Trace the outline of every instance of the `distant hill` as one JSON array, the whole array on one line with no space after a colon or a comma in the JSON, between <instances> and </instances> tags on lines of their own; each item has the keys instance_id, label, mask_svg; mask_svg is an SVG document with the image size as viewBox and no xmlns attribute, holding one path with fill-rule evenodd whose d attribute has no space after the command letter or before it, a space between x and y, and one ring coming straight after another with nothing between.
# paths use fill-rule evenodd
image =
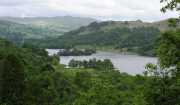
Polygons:
<instances>
[{"instance_id":1,"label":"distant hill","mask_svg":"<svg viewBox=\"0 0 180 105\"><path fill-rule=\"evenodd\" d=\"M147 23L149 22L142 22L141 20L133 21L115 21L93 22L97 20L89 18L82 18L66 16L67 17L52 17L24 18L0 17L0 37L8 39L17 43L21 43L25 42L33 44L36 46L47 48L66 48L73 47L86 46L94 48L102 48L106 49L108 48L113 49L117 49L136 52L140 53L144 55L154 55L153 46L154 42L157 40L160 35L160 32L164 31L175 28L170 27L168 21L170 20L165 20L157 22ZM178 23L178 27L180 26Z\"/></svg>"},{"instance_id":2,"label":"distant hill","mask_svg":"<svg viewBox=\"0 0 180 105\"><path fill-rule=\"evenodd\" d=\"M17 23L9 21L4 20L0 20L0 37L3 38L16 42L18 41L19 42L24 40L25 39L38 39L47 37L52 34L59 34L57 33L56 33L53 31L45 28L35 27L29 25Z\"/></svg>"},{"instance_id":3,"label":"distant hill","mask_svg":"<svg viewBox=\"0 0 180 105\"><path fill-rule=\"evenodd\" d=\"M180 23L179 19L175 18L171 18L169 19L163 20L151 23L151 26L156 27L160 29L162 31L172 30L176 28L172 27L172 21L176 21L177 28L180 28Z\"/></svg>"},{"instance_id":4,"label":"distant hill","mask_svg":"<svg viewBox=\"0 0 180 105\"><path fill-rule=\"evenodd\" d=\"M11 17L0 17L0 20L3 20L17 23L27 25L31 27L41 29L45 29L49 31L48 35L45 36L55 37L53 36L59 36L65 33L66 32L77 29L82 26L85 26L97 20L90 18L73 17L69 16L63 16L61 17L29 17L25 18Z\"/></svg>"},{"instance_id":5,"label":"distant hill","mask_svg":"<svg viewBox=\"0 0 180 105\"><path fill-rule=\"evenodd\" d=\"M95 48L116 50L117 49L124 51L124 50L127 51L136 52L143 55L147 55L152 56L155 54L154 47L155 42L158 38L159 37L161 32L171 29L175 29L174 28L169 26L169 20L165 20L157 22L147 23L149 22L143 22L140 20L136 20L138 21L110 21L98 22L94 22L87 26L80 27L80 28L66 33L58 38L53 38L34 41L32 42L36 42L34 44L42 46L40 47L56 48L60 48L79 47L83 48L86 47Z\"/></svg>"},{"instance_id":6,"label":"distant hill","mask_svg":"<svg viewBox=\"0 0 180 105\"><path fill-rule=\"evenodd\" d=\"M29 37L29 34L26 33L22 30L25 30L27 32L28 27L25 26L27 25L19 24L12 22L1 20L0 21L0 38L2 38L7 39L16 43L18 43L22 42L25 37L27 37L25 38Z\"/></svg>"},{"instance_id":7,"label":"distant hill","mask_svg":"<svg viewBox=\"0 0 180 105\"><path fill-rule=\"evenodd\" d=\"M164 31L169 30L174 28L169 26L169 20L171 19L167 19L167 20L158 21L154 22L144 22L140 20L132 21L107 21L98 23L98 24L101 28L100 29L108 31L109 30L117 28L132 28L147 27L152 27L157 28L161 31ZM180 27L180 23L178 23L179 28ZM96 24L95 22L94 24Z\"/></svg>"}]
</instances>

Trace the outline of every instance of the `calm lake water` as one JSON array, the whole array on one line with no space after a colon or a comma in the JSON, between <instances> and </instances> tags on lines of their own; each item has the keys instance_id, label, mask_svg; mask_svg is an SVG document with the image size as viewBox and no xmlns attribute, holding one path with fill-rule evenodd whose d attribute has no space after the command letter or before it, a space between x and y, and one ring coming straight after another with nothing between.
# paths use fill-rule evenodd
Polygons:
<instances>
[{"instance_id":1,"label":"calm lake water","mask_svg":"<svg viewBox=\"0 0 180 105\"><path fill-rule=\"evenodd\" d=\"M146 57L137 55L123 54L119 53L105 52L97 52L97 53L90 56L61 56L60 59L60 63L63 64L68 65L69 61L73 59L78 60L88 60L94 58L99 59L97 60L109 59L111 60L117 70L120 70L120 72L125 72L129 74L135 75L136 74L141 74L143 73L145 69L145 65L148 63L157 63L157 58L153 57ZM49 55L57 54L58 50L56 49L47 49L47 50L49 53Z\"/></svg>"}]
</instances>

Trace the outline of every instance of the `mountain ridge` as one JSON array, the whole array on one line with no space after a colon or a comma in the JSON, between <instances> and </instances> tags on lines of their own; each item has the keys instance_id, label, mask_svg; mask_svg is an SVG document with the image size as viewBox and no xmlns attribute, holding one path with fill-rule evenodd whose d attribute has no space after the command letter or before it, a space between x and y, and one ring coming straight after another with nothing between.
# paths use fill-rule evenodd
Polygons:
<instances>
[{"instance_id":1,"label":"mountain ridge","mask_svg":"<svg viewBox=\"0 0 180 105\"><path fill-rule=\"evenodd\" d=\"M0 20L8 21L22 24L28 25L32 27L39 28L43 28L51 30L56 32L60 34L57 36L61 35L66 32L77 29L82 26L85 26L91 23L92 22L97 21L94 19L89 18L73 17L69 16L65 16L63 17L27 17L23 18L15 17L0 17Z\"/></svg>"}]
</instances>

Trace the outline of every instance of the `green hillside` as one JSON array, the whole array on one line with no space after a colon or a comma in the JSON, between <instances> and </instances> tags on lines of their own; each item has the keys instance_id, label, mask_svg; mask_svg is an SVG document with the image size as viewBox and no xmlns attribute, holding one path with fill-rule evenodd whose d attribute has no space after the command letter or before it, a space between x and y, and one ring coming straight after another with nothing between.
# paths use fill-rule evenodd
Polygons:
<instances>
[{"instance_id":1,"label":"green hillside","mask_svg":"<svg viewBox=\"0 0 180 105\"><path fill-rule=\"evenodd\" d=\"M82 26L85 26L91 23L92 22L96 21L95 19L87 18L74 17L68 16L64 16L60 17L30 17L26 18L10 17L1 17L0 20L4 20L13 22L21 24L23 24L33 27L33 28L44 29L49 31L46 36L54 37L55 36L59 36L63 34L65 32L71 31L72 30L77 29Z\"/></svg>"},{"instance_id":2,"label":"green hillside","mask_svg":"<svg viewBox=\"0 0 180 105\"><path fill-rule=\"evenodd\" d=\"M117 28L125 28L123 27L131 28L146 27L152 27L157 28L161 31L165 31L173 29L174 28L170 27L170 25L169 21L173 20L175 18L169 18L171 19L164 20L153 22L144 22L140 20L132 21L109 21L101 23L100 25L104 26L100 28L104 30L107 30ZM179 26L180 26L179 22L178 25Z\"/></svg>"},{"instance_id":3,"label":"green hillside","mask_svg":"<svg viewBox=\"0 0 180 105\"><path fill-rule=\"evenodd\" d=\"M33 43L42 47L55 48L60 48L79 47L83 48L86 47L95 48L101 50L107 50L112 49L110 50L129 51L139 53L143 55L147 55L152 56L154 55L153 47L154 41L158 38L160 34L160 30L158 28L152 27L139 26L135 27L128 27L128 23L123 23L122 26L120 24L119 26L117 22L104 22L96 23L98 22L94 22L89 25L85 27L82 27L77 30L71 31L66 33L58 38L54 39L46 39L39 41L40 40L34 41L33 39ZM32 41L28 42L31 43L31 42Z\"/></svg>"},{"instance_id":4,"label":"green hillside","mask_svg":"<svg viewBox=\"0 0 180 105\"><path fill-rule=\"evenodd\" d=\"M49 37L49 35L54 34L52 35L58 34L60 33L57 33L51 30L45 28L35 27L23 24L21 24L13 22L2 20L0 20L0 37L3 38L10 40L17 43L21 42L20 43L24 40L29 39L38 39L42 38Z\"/></svg>"},{"instance_id":5,"label":"green hillside","mask_svg":"<svg viewBox=\"0 0 180 105\"><path fill-rule=\"evenodd\" d=\"M21 24L13 23L14 22L4 21L0 20L0 37L6 39L7 39L16 43L20 43L24 40L22 39L28 38L34 36L36 35L34 33L33 35L30 31L30 28L25 25Z\"/></svg>"},{"instance_id":6,"label":"green hillside","mask_svg":"<svg viewBox=\"0 0 180 105\"><path fill-rule=\"evenodd\" d=\"M55 38L62 35L63 34L68 31L78 28L82 26L87 25L95 20L88 18L79 18L71 17L65 16L67 17L55 17L47 18L43 17L31 18L24 18L6 17L0 17L0 37L3 38L7 39L16 43L22 43L28 39L39 39L52 37Z\"/></svg>"}]
</instances>

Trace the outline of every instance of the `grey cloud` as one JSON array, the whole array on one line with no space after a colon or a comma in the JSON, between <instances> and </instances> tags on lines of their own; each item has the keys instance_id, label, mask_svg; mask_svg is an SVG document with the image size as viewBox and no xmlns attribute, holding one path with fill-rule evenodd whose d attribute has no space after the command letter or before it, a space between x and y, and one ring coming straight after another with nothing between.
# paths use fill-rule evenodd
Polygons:
<instances>
[{"instance_id":1,"label":"grey cloud","mask_svg":"<svg viewBox=\"0 0 180 105\"><path fill-rule=\"evenodd\" d=\"M17 16L15 17L22 16L29 16L33 17L40 16L46 16L50 17L57 16L70 15L74 16L91 17L100 19L105 20L111 19L114 20L134 20L139 19L147 21L154 21L163 19L171 17L177 17L178 15L177 13L173 12L171 12L164 14L160 12L160 8L161 8L159 0L102 0L104 1L98 0L0 0L0 16Z\"/></svg>"},{"instance_id":2,"label":"grey cloud","mask_svg":"<svg viewBox=\"0 0 180 105\"><path fill-rule=\"evenodd\" d=\"M30 0L10 0L12 1L8 0L0 0L0 6L15 6L22 5L26 4L30 2Z\"/></svg>"}]
</instances>

